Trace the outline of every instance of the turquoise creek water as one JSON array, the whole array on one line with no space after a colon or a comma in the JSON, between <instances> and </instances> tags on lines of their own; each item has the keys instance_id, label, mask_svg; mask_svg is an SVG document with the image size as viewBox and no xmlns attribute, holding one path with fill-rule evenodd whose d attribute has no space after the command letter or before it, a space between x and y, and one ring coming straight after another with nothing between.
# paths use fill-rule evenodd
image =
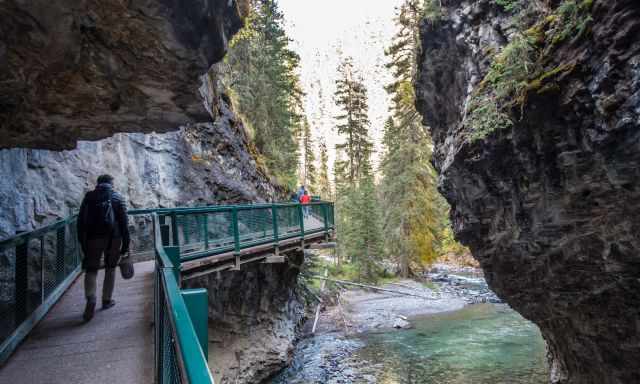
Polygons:
<instances>
[{"instance_id":1,"label":"turquoise creek water","mask_svg":"<svg viewBox=\"0 0 640 384\"><path fill-rule=\"evenodd\" d=\"M482 304L470 306L455 312L440 314L412 321L415 329L366 335L361 337L366 345L355 353L360 358L374 364L381 364L375 375L378 383L387 384L404 383L411 384L427 383L440 384L539 384L548 382L545 345L537 327L523 318L505 305Z\"/></svg>"},{"instance_id":2,"label":"turquoise creek water","mask_svg":"<svg viewBox=\"0 0 640 384\"><path fill-rule=\"evenodd\" d=\"M370 333L346 339L337 334L326 334L303 340L297 348L292 365L270 382L276 384L307 384L311 383L336 384L359 383L394 384L543 384L548 382L545 344L537 327L503 304L480 304L468 306L461 310L410 320L415 328L408 330L391 330L380 333Z\"/></svg>"}]
</instances>

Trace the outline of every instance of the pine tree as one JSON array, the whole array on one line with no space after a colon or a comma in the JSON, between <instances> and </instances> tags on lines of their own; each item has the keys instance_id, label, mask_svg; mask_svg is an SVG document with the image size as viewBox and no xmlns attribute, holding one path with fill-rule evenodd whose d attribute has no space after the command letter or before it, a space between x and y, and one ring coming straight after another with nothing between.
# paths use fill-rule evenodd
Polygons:
<instances>
[{"instance_id":1,"label":"pine tree","mask_svg":"<svg viewBox=\"0 0 640 384\"><path fill-rule=\"evenodd\" d=\"M352 213L352 218L355 228L355 234L350 251L360 273L360 279L370 281L374 281L379 274L379 263L382 259L383 255L382 246L382 233L379 206L373 174L370 164L370 159L366 159L362 164L362 174L359 183L358 189L354 194L356 199L353 203L355 208Z\"/></svg>"},{"instance_id":2,"label":"pine tree","mask_svg":"<svg viewBox=\"0 0 640 384\"><path fill-rule=\"evenodd\" d=\"M275 0L260 0L251 2L249 15L246 20L245 27L232 39L226 59L229 69L224 79L234 100L236 108L243 118L255 145L268 169L275 175L280 182L292 188L296 185L299 153L298 143L302 127L302 95L299 78L296 72L300 61L298 55L288 47L290 40L285 32L283 15L280 11Z\"/></svg>"},{"instance_id":3,"label":"pine tree","mask_svg":"<svg viewBox=\"0 0 640 384\"><path fill-rule=\"evenodd\" d=\"M383 141L385 152L382 161L382 177L381 186L385 240L385 254L398 263L402 277L406 277L415 269L433 261L438 256L437 249L442 223L446 218L446 204L437 191L436 173L430 162L432 143L422 122L422 118L415 108L415 98L413 83L416 70L416 58L419 39L418 25L421 13L419 0L408 0L400 7L396 22L399 30L387 52L390 61L387 66L392 72L394 80L386 89L392 97L391 116L386 122Z\"/></svg>"},{"instance_id":4,"label":"pine tree","mask_svg":"<svg viewBox=\"0 0 640 384\"><path fill-rule=\"evenodd\" d=\"M311 192L317 192L317 182L315 160L315 155L313 149L313 139L310 127L308 122L305 118L302 139L303 160L302 169L302 185L306 185Z\"/></svg>"},{"instance_id":5,"label":"pine tree","mask_svg":"<svg viewBox=\"0 0 640 384\"><path fill-rule=\"evenodd\" d=\"M342 113L336 117L337 123L337 132L345 137L345 142L336 146L337 151L344 151L346 159L337 165L343 168L350 184L355 186L360 176L362 164L365 158L370 156L373 146L369 138L368 131L369 127L367 91L361 76L354 68L352 58L346 58L338 68L339 77L336 83L336 91L334 95L337 106L342 109Z\"/></svg>"},{"instance_id":6,"label":"pine tree","mask_svg":"<svg viewBox=\"0 0 640 384\"><path fill-rule=\"evenodd\" d=\"M335 146L339 157L335 162L336 208L338 216L338 227L340 242L339 251L348 257L351 262L357 266L360 280L375 280L378 274L378 263L382 255L380 222L374 177L371 167L371 157L373 146L369 137L368 101L367 94L362 78L355 70L351 59L347 58L339 67L340 78L336 81L335 103L343 112L336 117L338 133L344 138L344 142Z\"/></svg>"},{"instance_id":7,"label":"pine tree","mask_svg":"<svg viewBox=\"0 0 640 384\"><path fill-rule=\"evenodd\" d=\"M348 218L351 216L350 195L353 189L348 185L345 170L340 164L345 164L341 153L336 150L336 159L334 165L333 173L335 190L335 197L334 201L335 211L335 224L337 235L337 264L340 265L342 260L347 257L347 244L349 244L348 238L352 237L350 232L351 228Z\"/></svg>"},{"instance_id":8,"label":"pine tree","mask_svg":"<svg viewBox=\"0 0 640 384\"><path fill-rule=\"evenodd\" d=\"M331 185L329 178L328 152L325 139L321 137L319 146L320 150L319 157L320 155L320 164L318 182L318 191L322 199L327 200L332 200Z\"/></svg>"}]
</instances>

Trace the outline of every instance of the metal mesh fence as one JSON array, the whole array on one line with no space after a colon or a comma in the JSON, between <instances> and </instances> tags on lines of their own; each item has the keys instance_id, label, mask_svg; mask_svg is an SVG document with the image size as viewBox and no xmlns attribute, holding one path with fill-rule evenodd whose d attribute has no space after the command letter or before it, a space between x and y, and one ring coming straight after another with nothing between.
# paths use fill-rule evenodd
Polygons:
<instances>
[{"instance_id":1,"label":"metal mesh fence","mask_svg":"<svg viewBox=\"0 0 640 384\"><path fill-rule=\"evenodd\" d=\"M278 239L283 239L299 236L301 232L303 224L305 232L317 232L333 226L333 206L329 203L323 202L303 206L292 204L259 205L251 207L212 207L210 211L205 208L188 209L180 208L159 213L159 220L163 243L169 246L179 245L181 258L188 260L206 255L210 255L233 251L238 247L242 249L275 240L274 229L277 225ZM305 221L301 224L301 217ZM236 235L238 243L236 246Z\"/></svg>"},{"instance_id":2,"label":"metal mesh fence","mask_svg":"<svg viewBox=\"0 0 640 384\"><path fill-rule=\"evenodd\" d=\"M277 219L278 225L279 237L283 238L289 235L297 234L301 231L300 220L299 206L294 205L292 206L288 206L278 207L277 212Z\"/></svg>"},{"instance_id":3,"label":"metal mesh fence","mask_svg":"<svg viewBox=\"0 0 640 384\"><path fill-rule=\"evenodd\" d=\"M71 218L29 233L18 235L0 242L0 344L5 343L26 320L33 316L35 311L42 305L53 305L53 300L48 300L63 284L69 280L80 265L80 257L75 225L75 218ZM35 323L33 318L28 324Z\"/></svg>"},{"instance_id":4,"label":"metal mesh fence","mask_svg":"<svg viewBox=\"0 0 640 384\"><path fill-rule=\"evenodd\" d=\"M156 328L156 352L157 380L158 384L175 384L182 383L183 381L180 369L178 352L176 347L175 330L171 322L169 309L165 292L165 286L162 281L163 277L160 268L156 268L155 282L156 290L155 310Z\"/></svg>"},{"instance_id":5,"label":"metal mesh fence","mask_svg":"<svg viewBox=\"0 0 640 384\"><path fill-rule=\"evenodd\" d=\"M273 221L272 210L269 208L262 208L260 209L255 209L241 210L237 212L239 240L242 245L255 243L266 240L273 240Z\"/></svg>"},{"instance_id":6,"label":"metal mesh fence","mask_svg":"<svg viewBox=\"0 0 640 384\"><path fill-rule=\"evenodd\" d=\"M149 214L140 215L130 216L128 222L131 235L131 240L129 250L133 261L137 262L149 260L154 260L155 254L153 240L153 216Z\"/></svg>"},{"instance_id":7,"label":"metal mesh fence","mask_svg":"<svg viewBox=\"0 0 640 384\"><path fill-rule=\"evenodd\" d=\"M212 212L192 214L176 214L174 219L171 215L161 216L161 226L166 243L173 245L178 241L181 248L181 255L187 255L208 250L219 251L228 250L233 248L234 244L232 212L228 211L220 211L218 212ZM172 224L175 223L175 232Z\"/></svg>"},{"instance_id":8,"label":"metal mesh fence","mask_svg":"<svg viewBox=\"0 0 640 384\"><path fill-rule=\"evenodd\" d=\"M15 248L0 249L0 342L4 342L6 338L16 328L15 319L15 308L16 300L15 265L16 253Z\"/></svg>"},{"instance_id":9,"label":"metal mesh fence","mask_svg":"<svg viewBox=\"0 0 640 384\"><path fill-rule=\"evenodd\" d=\"M324 218L325 211L324 209L325 205L321 205L314 204L303 207L304 215L304 226L305 232L319 230L324 229L325 225Z\"/></svg>"}]
</instances>

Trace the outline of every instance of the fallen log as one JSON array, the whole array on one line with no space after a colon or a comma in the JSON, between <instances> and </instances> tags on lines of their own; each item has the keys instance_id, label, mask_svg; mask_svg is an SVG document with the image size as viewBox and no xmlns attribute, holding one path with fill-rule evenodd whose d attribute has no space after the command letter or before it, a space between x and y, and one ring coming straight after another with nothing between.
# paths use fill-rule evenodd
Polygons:
<instances>
[{"instance_id":1,"label":"fallen log","mask_svg":"<svg viewBox=\"0 0 640 384\"><path fill-rule=\"evenodd\" d=\"M334 242L328 242L326 243L315 243L310 245L309 248L310 249L327 249L336 248L337 244Z\"/></svg>"},{"instance_id":2,"label":"fallen log","mask_svg":"<svg viewBox=\"0 0 640 384\"><path fill-rule=\"evenodd\" d=\"M321 307L322 303L322 300L319 301L315 314L315 317L311 333L314 334L316 329L317 324L319 317ZM325 288L326 282L326 280L323 280L321 284L320 293L321 293L321 295ZM324 273L324 277L326 278L328 274L328 269L325 268Z\"/></svg>"},{"instance_id":3,"label":"fallen log","mask_svg":"<svg viewBox=\"0 0 640 384\"><path fill-rule=\"evenodd\" d=\"M317 275L310 275L310 277L327 281L330 281L335 283L340 284L355 286L362 288L368 289L385 292L409 296L421 298L428 300L434 299L433 298L421 295L401 291L382 288L368 285L364 284L341 280L333 279Z\"/></svg>"}]
</instances>

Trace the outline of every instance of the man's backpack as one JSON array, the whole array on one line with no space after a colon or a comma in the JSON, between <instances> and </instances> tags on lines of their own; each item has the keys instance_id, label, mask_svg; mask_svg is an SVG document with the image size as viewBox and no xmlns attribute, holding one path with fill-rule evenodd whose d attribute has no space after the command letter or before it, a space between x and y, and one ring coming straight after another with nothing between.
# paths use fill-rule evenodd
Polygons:
<instances>
[{"instance_id":1,"label":"man's backpack","mask_svg":"<svg viewBox=\"0 0 640 384\"><path fill-rule=\"evenodd\" d=\"M96 234L112 234L115 227L115 215L111 199L111 195L109 194L106 200L97 200L95 201L90 213L90 220L93 231L92 232Z\"/></svg>"}]
</instances>

